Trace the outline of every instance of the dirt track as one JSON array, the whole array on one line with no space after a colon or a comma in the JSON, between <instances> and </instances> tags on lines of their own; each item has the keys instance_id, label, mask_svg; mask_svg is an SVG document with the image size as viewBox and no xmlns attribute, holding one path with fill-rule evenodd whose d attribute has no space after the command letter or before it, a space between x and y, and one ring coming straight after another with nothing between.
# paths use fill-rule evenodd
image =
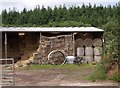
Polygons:
<instances>
[{"instance_id":1,"label":"dirt track","mask_svg":"<svg viewBox=\"0 0 120 88\"><path fill-rule=\"evenodd\" d=\"M85 80L85 76L86 77L94 71L90 69L82 70L73 70L75 71L68 69L52 68L51 69L47 69L31 70L18 70L16 71L15 80L15 85L18 86L101 86L105 85L106 86L111 86L109 85L113 86L118 84L113 82L108 81L102 82L104 81L100 82L101 81L97 82L92 82L88 80Z\"/></svg>"}]
</instances>

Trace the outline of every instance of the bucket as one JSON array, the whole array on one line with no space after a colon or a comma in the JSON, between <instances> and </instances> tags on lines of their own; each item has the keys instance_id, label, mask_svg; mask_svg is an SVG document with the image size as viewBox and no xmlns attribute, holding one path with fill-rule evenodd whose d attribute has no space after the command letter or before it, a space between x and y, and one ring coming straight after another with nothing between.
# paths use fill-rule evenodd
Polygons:
<instances>
[{"instance_id":1,"label":"bucket","mask_svg":"<svg viewBox=\"0 0 120 88\"><path fill-rule=\"evenodd\" d=\"M73 64L74 60L75 60L75 56L68 56L64 58L66 59L68 64Z\"/></svg>"}]
</instances>

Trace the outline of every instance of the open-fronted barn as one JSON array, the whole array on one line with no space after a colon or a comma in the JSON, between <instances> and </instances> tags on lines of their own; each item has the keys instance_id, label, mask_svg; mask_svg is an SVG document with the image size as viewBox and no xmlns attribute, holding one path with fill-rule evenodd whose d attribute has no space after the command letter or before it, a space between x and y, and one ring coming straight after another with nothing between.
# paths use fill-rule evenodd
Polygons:
<instances>
[{"instance_id":1,"label":"open-fronted barn","mask_svg":"<svg viewBox=\"0 0 120 88\"><path fill-rule=\"evenodd\" d=\"M87 63L95 62L99 62L101 58L101 54L103 45L103 39L104 41L103 35L104 31L101 29L100 29L93 27L54 27L42 28L36 27L38 28L28 27L8 27L10 28L5 27L1 27L0 30L1 32L2 30L2 57L5 58L13 57L15 60L15 62L22 60L27 60L29 59L32 63L41 64L45 64L50 63L48 60L48 56L51 51L59 51L63 53L65 57L66 56L77 56L84 57L84 62ZM51 55L51 57L53 61L58 63L62 63L62 60L59 60L64 56L57 53ZM57 58L57 61L53 59Z\"/></svg>"}]
</instances>

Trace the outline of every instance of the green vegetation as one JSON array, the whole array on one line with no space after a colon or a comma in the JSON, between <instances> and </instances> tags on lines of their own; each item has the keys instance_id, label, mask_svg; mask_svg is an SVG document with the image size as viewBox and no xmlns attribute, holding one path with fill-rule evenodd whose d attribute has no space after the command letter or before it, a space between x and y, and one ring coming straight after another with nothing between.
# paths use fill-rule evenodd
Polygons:
<instances>
[{"instance_id":1,"label":"green vegetation","mask_svg":"<svg viewBox=\"0 0 120 88\"><path fill-rule=\"evenodd\" d=\"M104 25L108 24L110 22L114 22L114 20L117 24L116 17L119 17L119 13L118 13L120 5L119 3L115 5L117 6L111 6L109 5L105 7L101 6L103 5L98 6L94 5L95 6L90 5L92 4L86 5L83 4L80 8L80 6L74 6L67 8L65 5L57 7L55 6L53 9L50 7L45 8L43 5L41 9L39 5L37 7L32 10L27 10L25 7L22 12L18 12L14 7L13 10L9 10L9 12L8 12L5 10L2 11L3 26L25 26L30 27L28 26L38 27L42 27L40 26L46 27L44 26L51 27L67 27L71 26L72 27L89 26L100 27L100 28Z\"/></svg>"},{"instance_id":2,"label":"green vegetation","mask_svg":"<svg viewBox=\"0 0 120 88\"><path fill-rule=\"evenodd\" d=\"M106 80L107 78L107 74L105 73L107 73L102 64L100 63L98 64L97 64L96 68L92 75L87 78L87 79L92 81L95 82L97 80Z\"/></svg>"},{"instance_id":3,"label":"green vegetation","mask_svg":"<svg viewBox=\"0 0 120 88\"><path fill-rule=\"evenodd\" d=\"M77 70L75 69L79 70L87 68L93 68L93 65L89 64L82 64L79 66L80 65L70 64L65 64L61 66L59 65L51 65L47 64L49 65L29 65L26 67L21 69L25 70L29 70L42 69L56 69L54 68L66 69Z\"/></svg>"},{"instance_id":4,"label":"green vegetation","mask_svg":"<svg viewBox=\"0 0 120 88\"><path fill-rule=\"evenodd\" d=\"M94 70L93 74L91 74L90 76L87 77L87 79L92 81L94 82L98 80L113 80L113 81L120 82L120 75L118 71L117 72L114 72L114 70L113 70L113 73L110 76L108 72L109 70L106 69L106 68L111 67L111 66L110 67L108 63L103 63L104 64L100 63L96 65L96 69ZM111 70L111 68L110 69ZM107 65L106 64L107 64ZM105 65L106 65L106 66ZM108 65L108 66L107 65Z\"/></svg>"},{"instance_id":5,"label":"green vegetation","mask_svg":"<svg viewBox=\"0 0 120 88\"><path fill-rule=\"evenodd\" d=\"M117 82L120 82L120 74L114 74L111 78L111 80L113 80Z\"/></svg>"}]
</instances>

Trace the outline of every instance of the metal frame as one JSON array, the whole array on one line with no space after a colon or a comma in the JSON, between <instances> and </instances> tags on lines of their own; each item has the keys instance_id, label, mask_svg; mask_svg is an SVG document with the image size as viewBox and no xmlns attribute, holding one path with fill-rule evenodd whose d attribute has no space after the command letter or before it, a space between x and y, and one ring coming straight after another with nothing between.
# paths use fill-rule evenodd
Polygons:
<instances>
[{"instance_id":1,"label":"metal frame","mask_svg":"<svg viewBox=\"0 0 120 88\"><path fill-rule=\"evenodd\" d=\"M15 72L14 65L14 59L12 58L7 58L3 59L0 59L1 64L0 62L1 69L0 70L2 73L1 75L0 73L0 79L2 79L2 83L0 85L5 86L13 86L15 84L14 80L15 76L14 78L15 73L14 70ZM6 63L7 61L11 61L11 63L10 64ZM6 62L4 64L2 63L4 61Z\"/></svg>"}]
</instances>

